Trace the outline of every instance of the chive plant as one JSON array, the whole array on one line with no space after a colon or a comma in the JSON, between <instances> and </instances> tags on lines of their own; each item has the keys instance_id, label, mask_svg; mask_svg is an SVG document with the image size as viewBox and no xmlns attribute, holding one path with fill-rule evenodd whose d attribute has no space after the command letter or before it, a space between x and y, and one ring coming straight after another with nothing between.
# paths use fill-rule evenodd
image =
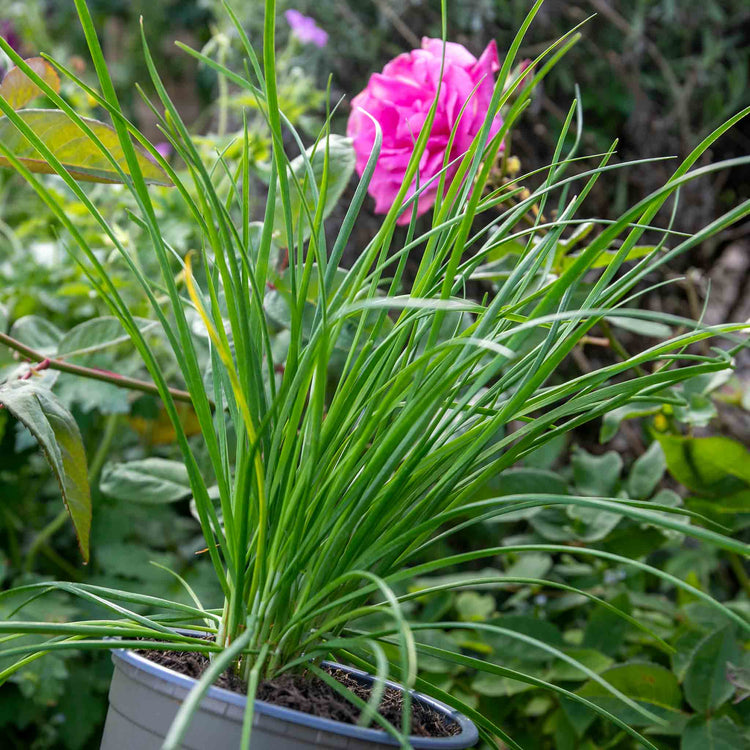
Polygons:
<instances>
[{"instance_id":1,"label":"chive plant","mask_svg":"<svg viewBox=\"0 0 750 750\"><path fill-rule=\"evenodd\" d=\"M251 224L247 127L239 161L202 159L157 73L143 35L144 53L159 100L158 122L185 168L177 172L122 113L85 1L75 0L100 84L98 92L54 60L57 69L91 95L112 118L119 151L106 144L31 67L0 39L4 51L86 135L138 205L131 219L145 231L162 273L158 280L143 275L138 259L48 144L2 99L3 114L85 206L132 271L174 355L197 417L210 470L200 471L196 448L183 431L169 384L147 339L85 238L40 180L6 143L0 153L34 188L69 233L71 254L138 348L174 426L212 565L225 601L216 609L192 597L192 605L80 583L48 582L24 586L2 596L21 597L11 620L1 624L0 656L17 658L0 680L51 650L110 649L115 635L121 647L204 652L211 665L187 698L163 747L176 749L203 694L222 672L231 667L247 681L251 699L260 680L305 668L344 695L349 692L318 666L328 656L369 669L379 678L361 721L380 725L407 747L411 717L405 709L402 726L391 726L375 712L388 674L457 707L477 723L485 741L519 747L500 727L418 675L419 654L549 689L599 713L650 748L654 745L606 709L564 688L479 658L418 642L417 630L479 628L517 640L575 666L632 709L660 721L576 659L533 637L486 623L409 623L401 605L416 595L402 592L409 579L484 559L542 551L602 558L639 568L709 603L746 629L745 619L689 584L643 562L597 549L546 544L502 546L442 557L430 548L436 541L517 510L566 504L615 513L743 554L747 546L703 525L701 517L680 509L632 500L539 494L477 499L487 481L551 440L634 400L643 401L691 377L728 369L745 325L711 326L633 307L655 270L750 213L747 201L691 236L651 226L663 207L677 208L680 188L689 181L748 159L695 167L711 144L747 113L745 109L706 138L659 189L610 222L578 254L561 256L562 240L593 218L582 215L584 200L595 182L614 169L614 146L571 177L582 128L579 101L571 105L550 167L498 188L489 183L501 142L527 106L531 90L576 40L574 32L548 48L535 62L532 86L509 78L515 56L541 1L535 2L499 73L485 123L449 184L442 170L438 200L426 227L417 222L414 185L436 107L419 133L401 190L375 235L345 272L339 266L362 207L380 149L379 137L333 242L324 230L341 141L330 133L330 117L313 147L307 150L279 107L274 64L275 1L267 0L261 58L228 8L248 58L244 76L195 51L191 53L256 99L271 132L273 147L263 223ZM553 376L593 327L612 315L673 325L683 332L629 357L563 381ZM164 241L138 153L145 148L177 189L203 243L183 258ZM24 605L51 591L63 591L104 608L107 619L68 624L21 621ZM551 581L478 575L427 590L492 583L553 586L578 592L645 631L645 626L591 593ZM264 303L269 285L281 290L288 311L288 348L280 359ZM474 300L465 292L471 281L486 277L494 251L512 242L522 250L506 258L490 295ZM719 335L729 340L729 349L696 355L693 345ZM278 237L284 237L289 262L281 280L276 263ZM367 630L366 617L385 614L390 625ZM249 746L253 701L248 700L243 745ZM502 106L503 129L490 140L490 124ZM210 641L180 632L181 626L212 634ZM409 258L419 257L409 285L404 278ZM645 249L639 242L648 230L660 238ZM291 141L300 152L294 169L286 150ZM412 216L406 231L395 231L403 211ZM211 344L207 360L196 339Z\"/></svg>"}]
</instances>

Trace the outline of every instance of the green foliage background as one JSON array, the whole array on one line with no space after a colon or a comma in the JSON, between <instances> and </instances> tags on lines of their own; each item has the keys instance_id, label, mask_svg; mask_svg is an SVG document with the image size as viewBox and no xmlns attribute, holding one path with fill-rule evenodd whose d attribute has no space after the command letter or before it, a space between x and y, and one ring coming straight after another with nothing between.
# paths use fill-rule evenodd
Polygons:
<instances>
[{"instance_id":1,"label":"green foliage background","mask_svg":"<svg viewBox=\"0 0 750 750\"><path fill-rule=\"evenodd\" d=\"M509 647L511 642L482 632L482 622L531 635L579 660L667 721L665 725L640 726L660 748L728 750L748 746L750 658L733 624L666 582L604 558L576 553L579 545L656 562L668 573L716 597L744 617L750 616L747 562L615 516L572 509L538 511L474 528L449 543L453 553L500 544L567 545L570 551L499 557L481 571L494 578L546 579L558 585L503 583L414 597L409 615L424 622L451 619L463 624L447 635L468 655L475 654L567 686L636 724L643 718L625 711L574 668L548 653ZM72 530L61 521L59 491L30 436L0 411L0 585L7 587L60 575L101 585L145 587L156 595L187 598L178 581L152 562L179 572L206 601L218 598L200 554L200 529L190 512L189 491L173 461L178 458L157 402L149 396L134 397L114 387L58 376L55 391L74 413L84 437L95 482L91 565L81 568ZM548 160L561 107L566 110L575 82L581 86L590 150L598 150L618 133L623 136L622 158L684 152L701 136L747 102L749 50L740 38L749 21L746 3L739 0L693 4L602 0L588 3L547 3L530 45L558 36L589 11L600 11L585 39L551 77L514 148L529 169ZM492 496L535 491L620 496L684 507L706 515L746 540L750 513L750 454L742 444L725 437L700 437L727 398L741 411L748 400L740 384L727 396L726 384L694 382L662 402L606 418L601 437L585 433L534 456L496 480ZM0 329L52 356L80 324L107 313L65 256L64 237L14 175L1 173L0 182ZM110 669L107 657L66 653L39 660L0 688L0 730L9 748L97 748ZM439 13L435 2L314 3L302 0L294 7L313 14L332 37L325 51L299 49L291 52L288 96L300 104L300 118L320 116L318 90L295 94L295 65L333 73L335 90L355 94L385 61L410 46L409 35L439 35ZM505 677L480 676L461 664L450 670L426 657L420 666L443 687L486 712L527 748L628 748L633 740L577 706ZM209 22L218 18L213 2L99 2L91 4L103 31L133 28L119 47L115 77L125 91L134 80L144 80L133 21L140 12L155 39L168 29L190 29L199 45L211 39ZM492 36L502 49L527 10L527 2L472 1L451 4L450 36L478 52ZM10 4L9 14L28 47L68 55L78 50L72 6L58 2ZM195 120L211 149L217 90L213 74L164 49L159 69L187 90L202 112ZM736 169L724 184L705 185L688 199L700 224L748 194L748 175ZM656 167L652 173L620 176L592 198L610 214L664 179ZM128 346L119 343L81 357L82 363L138 377L144 375ZM85 608L61 597L46 599L28 618L55 620L86 617ZM167 241L183 252L192 242L164 190L162 201ZM564 585L584 588L623 610L658 636L658 641L577 594L566 593ZM116 188L92 188L125 216L129 198ZM100 250L127 294L127 274L102 239ZM722 144L724 158L747 149L747 136L736 131ZM0 349L0 380L17 371L20 364ZM107 340L101 330L77 333L93 346ZM409 582L412 592L440 583L433 579ZM132 223L122 222L130 243L139 242ZM255 3L242 8L252 32ZM258 126L258 163L262 163L264 131ZM420 637L427 645L441 645L426 629ZM630 430L631 448L622 451L622 434ZM598 444L615 440L616 451ZM68 212L85 214L72 202Z\"/></svg>"}]
</instances>

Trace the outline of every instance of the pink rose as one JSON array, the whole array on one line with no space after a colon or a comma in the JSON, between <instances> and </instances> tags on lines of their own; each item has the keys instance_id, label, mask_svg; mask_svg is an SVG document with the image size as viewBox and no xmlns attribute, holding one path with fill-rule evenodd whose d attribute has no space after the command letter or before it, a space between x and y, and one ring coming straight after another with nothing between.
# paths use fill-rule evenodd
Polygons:
<instances>
[{"instance_id":1,"label":"pink rose","mask_svg":"<svg viewBox=\"0 0 750 750\"><path fill-rule=\"evenodd\" d=\"M415 141L424 124L438 88L443 44L442 40L423 38L421 48L400 55L386 65L381 73L372 75L365 90L354 98L346 132L353 139L357 170L361 177L374 144L376 128L363 109L379 123L383 133L382 149L368 190L376 201L375 212L384 214L389 210L402 184ZM446 151L452 130L458 124L449 160L456 159L466 152L485 120L494 88L494 74L499 68L496 45L492 40L478 59L460 44L447 42L442 82L434 123L419 168L419 188L442 170ZM423 214L435 203L439 182L436 177L418 199L418 215ZM502 124L502 118L498 114L492 123L490 137L495 136ZM458 163L447 170L446 183L450 183L458 168ZM412 213L406 210L399 220L400 224L408 223ZM414 195L416 185L412 185L408 195Z\"/></svg>"}]
</instances>

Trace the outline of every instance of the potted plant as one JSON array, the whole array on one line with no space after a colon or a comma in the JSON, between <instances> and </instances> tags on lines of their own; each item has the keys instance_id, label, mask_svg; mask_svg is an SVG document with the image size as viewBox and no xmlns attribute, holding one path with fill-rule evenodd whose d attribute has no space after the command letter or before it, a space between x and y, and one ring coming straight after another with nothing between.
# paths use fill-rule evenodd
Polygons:
<instances>
[{"instance_id":1,"label":"potted plant","mask_svg":"<svg viewBox=\"0 0 750 750\"><path fill-rule=\"evenodd\" d=\"M536 2L501 66L491 46L479 59L440 40L425 40L422 50L398 59L355 100L347 140L330 133L328 120L316 143L307 150L279 108L274 53L276 2L267 0L261 59L238 22L235 29L250 62L244 77L199 52L190 52L253 97L267 120L273 145L262 222L251 222L247 131L239 131L240 158L205 162L158 77L144 40L146 60L163 110L155 113L183 169L178 172L122 113L85 1L75 0L102 91L95 91L57 62L53 68L79 84L112 118L113 128L80 117L58 93L50 63L27 63L0 41L17 68L17 82L0 91L0 163L23 174L68 232L74 258L130 337L153 381L144 384L82 367L77 374L158 393L173 423L211 565L224 598L218 609L191 595L191 604L85 584L44 581L1 594L18 602L2 631L1 657L17 659L0 680L52 650L113 649L116 668L104 747L378 747L467 747L477 739L519 747L495 722L417 674L420 654L550 689L602 715L650 748L653 744L599 703L538 678L429 642L424 631L480 627L466 622L411 623L403 605L425 593L403 586L420 575L512 553L566 552L618 560L662 577L747 627L743 618L696 588L644 563L587 546L516 544L429 557L430 544L481 521L534 507L575 506L587 513L614 513L744 554L747 546L704 527L688 511L651 502L549 493L493 496L487 481L560 434L695 376L730 369L733 349L697 354L690 346L720 335L739 348L745 324L713 326L631 307L649 273L750 212L745 203L690 237L651 227L655 215L688 181L727 165L693 167L699 158L746 110L715 131L680 165L668 183L633 206L580 247L592 219L579 217L586 194L610 169L614 146L583 172L567 177L580 137L579 101L570 108L552 164L532 190L520 178L493 183L506 136L525 108L534 86L577 38L571 33L511 76L522 36L542 3ZM0 402L38 438L58 478L85 557L91 507L82 448L72 416L33 377L0 386ZM57 173L99 224L151 303L159 333L169 344L182 381L169 382L139 321L133 318L93 249L36 173ZM562 382L551 379L559 365L597 324L611 319L655 322L681 330L646 350ZM260 687L271 694L287 681L306 690L327 688L356 706L358 727L254 701ZM183 258L164 241L148 185L174 185L203 242ZM78 181L120 182L131 192L139 210L130 217L151 244L129 248ZM83 598L107 613L101 620L61 623L24 621L24 606L52 590ZM338 267L369 188L385 218L348 270ZM576 659L537 638L483 623L527 648L542 649L573 665L634 711L652 714ZM333 242L324 231L324 222L356 167L360 181ZM414 738L414 705L443 717L447 737ZM11 95L33 83L60 109L23 111ZM200 426L200 442L187 438L176 407L189 400ZM497 583L497 577L469 573L433 589ZM204 672L194 679L143 657L158 652L186 673L197 663ZM140 254L155 254L162 278L143 274ZM378 713L384 694L401 704L393 719ZM465 286L474 281L491 282L491 292L472 299ZM241 684L242 696L212 686L218 679ZM584 596L647 628L584 590ZM656 242L640 243L647 229L657 234ZM287 156L289 138L298 145L296 158ZM417 257L405 284L409 255Z\"/></svg>"}]
</instances>

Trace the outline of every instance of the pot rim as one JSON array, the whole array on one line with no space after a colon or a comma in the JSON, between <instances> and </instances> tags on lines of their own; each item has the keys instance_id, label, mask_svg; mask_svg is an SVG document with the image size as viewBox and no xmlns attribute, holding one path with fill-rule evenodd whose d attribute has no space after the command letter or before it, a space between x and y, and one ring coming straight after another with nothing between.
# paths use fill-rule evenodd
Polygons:
<instances>
[{"instance_id":1,"label":"pot rim","mask_svg":"<svg viewBox=\"0 0 750 750\"><path fill-rule=\"evenodd\" d=\"M324 731L365 741L377 742L398 746L398 742L384 730L361 727L327 718L317 717L297 710L279 706L256 699L254 709L256 713L308 727L315 730ZM445 715L460 726L460 733L447 737L410 737L410 745L415 748L435 748L441 750L457 750L474 746L479 738L477 729L473 722L459 712L442 702L416 691L409 691L414 698ZM167 682L189 690L197 681L193 678L158 664L128 649L112 649L112 658L115 663L119 660ZM212 684L207 693L208 697L243 708L246 703L246 696ZM372 680L373 676L362 670L324 660L323 665L343 669L355 676ZM399 684L386 680L386 686L404 690Z\"/></svg>"}]
</instances>

